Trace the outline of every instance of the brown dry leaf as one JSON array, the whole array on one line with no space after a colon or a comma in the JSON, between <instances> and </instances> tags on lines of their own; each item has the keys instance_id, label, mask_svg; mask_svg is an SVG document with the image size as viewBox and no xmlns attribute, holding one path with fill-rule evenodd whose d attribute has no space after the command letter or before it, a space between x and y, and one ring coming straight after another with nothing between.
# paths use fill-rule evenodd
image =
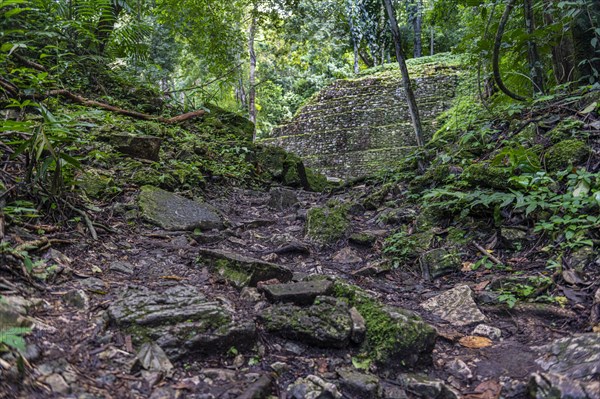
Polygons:
<instances>
[{"instance_id":1,"label":"brown dry leaf","mask_svg":"<svg viewBox=\"0 0 600 399\"><path fill-rule=\"evenodd\" d=\"M488 347L492 345L492 341L488 338L476 336L465 336L459 340L459 344L465 347L474 349L478 349Z\"/></svg>"},{"instance_id":2,"label":"brown dry leaf","mask_svg":"<svg viewBox=\"0 0 600 399\"><path fill-rule=\"evenodd\" d=\"M473 262L469 262L467 261L462 263L462 267L461 271L463 272L467 272L472 271L472 268Z\"/></svg>"},{"instance_id":3,"label":"brown dry leaf","mask_svg":"<svg viewBox=\"0 0 600 399\"><path fill-rule=\"evenodd\" d=\"M488 380L481 383L475 388L473 392L469 393L464 396L464 399L497 399L500 397L501 389L501 385L496 381L492 380Z\"/></svg>"},{"instance_id":4,"label":"brown dry leaf","mask_svg":"<svg viewBox=\"0 0 600 399\"><path fill-rule=\"evenodd\" d=\"M185 280L185 278L173 275L167 275L159 277L162 279L169 280L173 280L180 281Z\"/></svg>"},{"instance_id":5,"label":"brown dry leaf","mask_svg":"<svg viewBox=\"0 0 600 399\"><path fill-rule=\"evenodd\" d=\"M482 281L473 287L473 290L477 292L483 291L490 283L490 280L486 280Z\"/></svg>"}]
</instances>

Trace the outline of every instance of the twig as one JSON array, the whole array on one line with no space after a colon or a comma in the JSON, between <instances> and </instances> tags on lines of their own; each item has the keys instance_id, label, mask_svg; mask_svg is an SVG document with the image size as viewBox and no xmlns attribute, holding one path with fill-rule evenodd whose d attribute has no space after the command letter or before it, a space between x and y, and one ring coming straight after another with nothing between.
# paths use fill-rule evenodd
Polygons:
<instances>
[{"instance_id":1,"label":"twig","mask_svg":"<svg viewBox=\"0 0 600 399\"><path fill-rule=\"evenodd\" d=\"M95 229L91 220L87 214L87 213L75 207L69 203L70 202L65 201L65 204L74 211L81 215L84 219L89 230L93 240L97 240L98 238L97 233Z\"/></svg>"},{"instance_id":2,"label":"twig","mask_svg":"<svg viewBox=\"0 0 600 399\"><path fill-rule=\"evenodd\" d=\"M476 242L473 242L473 244L480 252L486 256L493 262L498 265L503 265L503 262L489 252L482 246Z\"/></svg>"}]
</instances>

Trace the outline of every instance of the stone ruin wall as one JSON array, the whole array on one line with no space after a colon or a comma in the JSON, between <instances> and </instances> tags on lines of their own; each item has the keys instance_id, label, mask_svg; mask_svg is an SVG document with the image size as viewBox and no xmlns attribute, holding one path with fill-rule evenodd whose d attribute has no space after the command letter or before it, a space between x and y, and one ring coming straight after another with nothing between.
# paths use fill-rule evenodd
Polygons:
<instances>
[{"instance_id":1,"label":"stone ruin wall","mask_svg":"<svg viewBox=\"0 0 600 399\"><path fill-rule=\"evenodd\" d=\"M391 165L416 144L399 71L388 71L379 74L351 80L339 80L322 90L303 107L289 124L275 128L271 138L260 141L265 144L278 146L301 157L307 165L326 175L341 178L351 178L371 173ZM448 109L454 96L458 80L458 71L453 68L436 67L433 75L412 78L426 139L430 139L436 128L435 119L443 111Z\"/></svg>"}]
</instances>

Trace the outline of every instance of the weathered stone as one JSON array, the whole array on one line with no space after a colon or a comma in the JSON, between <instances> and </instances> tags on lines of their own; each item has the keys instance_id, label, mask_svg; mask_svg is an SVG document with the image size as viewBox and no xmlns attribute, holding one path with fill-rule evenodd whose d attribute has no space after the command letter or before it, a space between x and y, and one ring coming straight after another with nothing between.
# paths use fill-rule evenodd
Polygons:
<instances>
[{"instance_id":1,"label":"weathered stone","mask_svg":"<svg viewBox=\"0 0 600 399\"><path fill-rule=\"evenodd\" d=\"M60 395L65 395L70 393L71 389L63 377L60 374L54 373L47 376L42 381L49 386L53 393Z\"/></svg>"},{"instance_id":2,"label":"weathered stone","mask_svg":"<svg viewBox=\"0 0 600 399\"><path fill-rule=\"evenodd\" d=\"M597 254L593 247L589 246L584 246L572 252L569 258L569 262L571 267L576 270L580 271L588 265L593 259Z\"/></svg>"},{"instance_id":3,"label":"weathered stone","mask_svg":"<svg viewBox=\"0 0 600 399\"><path fill-rule=\"evenodd\" d=\"M436 315L456 326L465 326L474 323L480 322L486 319L485 315L480 311L472 297L472 292L469 286L465 285L461 285L449 290L422 303L421 306L426 310L430 311Z\"/></svg>"},{"instance_id":4,"label":"weathered stone","mask_svg":"<svg viewBox=\"0 0 600 399\"><path fill-rule=\"evenodd\" d=\"M287 282L292 279L293 273L285 267L257 259L244 256L231 252L223 250L199 249L200 263L208 263L216 273L224 278L236 287L241 289L246 286L256 286L258 282L276 279L281 282Z\"/></svg>"},{"instance_id":5,"label":"weathered stone","mask_svg":"<svg viewBox=\"0 0 600 399\"><path fill-rule=\"evenodd\" d=\"M0 297L0 331L16 327L32 327L32 322L26 317L30 303L30 302L22 297L14 296L12 297Z\"/></svg>"},{"instance_id":6,"label":"weathered stone","mask_svg":"<svg viewBox=\"0 0 600 399\"><path fill-rule=\"evenodd\" d=\"M224 227L221 218L212 206L187 199L173 193L151 186L142 186L138 201L140 207L142 216L149 222L157 225L166 230L193 230L198 229L203 230L220 229Z\"/></svg>"},{"instance_id":7,"label":"weathered stone","mask_svg":"<svg viewBox=\"0 0 600 399\"><path fill-rule=\"evenodd\" d=\"M356 79L338 80L322 90L300 109L291 123L273 130L271 138L264 141L300 155L308 165L328 175L344 178L366 175L391 165L416 144L402 87L400 73L396 68ZM449 106L457 85L456 69L447 65L437 65L435 75L428 75L414 69L411 75L422 118L426 139L435 131L434 118Z\"/></svg>"},{"instance_id":8,"label":"weathered stone","mask_svg":"<svg viewBox=\"0 0 600 399\"><path fill-rule=\"evenodd\" d=\"M144 343L136 356L136 361L133 368L135 369L140 368L151 371L158 371L166 373L170 373L174 367L160 346L153 342Z\"/></svg>"},{"instance_id":9,"label":"weathered stone","mask_svg":"<svg viewBox=\"0 0 600 399\"><path fill-rule=\"evenodd\" d=\"M284 210L290 208L295 205L299 202L297 197L294 191L288 189L280 188L273 188L269 193L270 199L269 197L268 206L271 208L277 210Z\"/></svg>"},{"instance_id":10,"label":"weathered stone","mask_svg":"<svg viewBox=\"0 0 600 399\"><path fill-rule=\"evenodd\" d=\"M381 261L370 262L365 266L352 272L352 275L359 276L372 276L390 271L392 267L391 263L385 260Z\"/></svg>"},{"instance_id":11,"label":"weathered stone","mask_svg":"<svg viewBox=\"0 0 600 399\"><path fill-rule=\"evenodd\" d=\"M335 242L343 237L350 224L347 219L347 207L343 204L337 201L329 201L325 207L315 207L310 209L307 214L307 236L311 239L322 244L330 244Z\"/></svg>"},{"instance_id":12,"label":"weathered stone","mask_svg":"<svg viewBox=\"0 0 600 399\"><path fill-rule=\"evenodd\" d=\"M591 399L600 397L600 333L588 333L556 340L547 345L533 348L541 355L537 362L544 372L532 374L530 381L530 391L535 399L547 398L554 399L568 398L573 399Z\"/></svg>"},{"instance_id":13,"label":"weathered stone","mask_svg":"<svg viewBox=\"0 0 600 399\"><path fill-rule=\"evenodd\" d=\"M400 383L405 387L407 391L411 392L416 398L429 399L433 398L438 399L459 399L460 395L452 388L443 383L442 381L429 379L428 377L419 375L402 375L399 379Z\"/></svg>"},{"instance_id":14,"label":"weathered stone","mask_svg":"<svg viewBox=\"0 0 600 399\"><path fill-rule=\"evenodd\" d=\"M129 288L108 308L108 314L112 322L132 335L134 342L139 343L153 340L163 349L171 359L184 357L195 353L218 354L226 353L233 345L239 350L245 350L254 346L256 330L252 320L238 319L231 305L220 300L209 300L193 287L181 285L168 288L161 292L152 291L144 288Z\"/></svg>"},{"instance_id":15,"label":"weathered stone","mask_svg":"<svg viewBox=\"0 0 600 399\"><path fill-rule=\"evenodd\" d=\"M66 293L62 298L64 302L73 306L79 309L87 309L89 306L89 299L85 291L81 290L72 290Z\"/></svg>"},{"instance_id":16,"label":"weathered stone","mask_svg":"<svg viewBox=\"0 0 600 399\"><path fill-rule=\"evenodd\" d=\"M353 233L349 238L349 242L358 245L367 246L371 246L377 241L378 235L373 232L369 231L362 231L364 232Z\"/></svg>"},{"instance_id":17,"label":"weathered stone","mask_svg":"<svg viewBox=\"0 0 600 399\"><path fill-rule=\"evenodd\" d=\"M457 252L447 250L443 248L437 248L424 253L419 259L422 274L424 279L435 279L442 276L459 271L461 267L461 259Z\"/></svg>"},{"instance_id":18,"label":"weathered stone","mask_svg":"<svg viewBox=\"0 0 600 399\"><path fill-rule=\"evenodd\" d=\"M124 133L112 133L108 139L111 145L118 151L136 158L146 159L153 161L158 161L160 148L163 139L157 137L144 135L135 135Z\"/></svg>"},{"instance_id":19,"label":"weathered stone","mask_svg":"<svg viewBox=\"0 0 600 399\"><path fill-rule=\"evenodd\" d=\"M130 262L116 261L110 264L109 269L109 270L128 275L134 274L133 267Z\"/></svg>"},{"instance_id":20,"label":"weathered stone","mask_svg":"<svg viewBox=\"0 0 600 399\"><path fill-rule=\"evenodd\" d=\"M375 399L380 397L380 393L379 378L373 374L361 373L352 369L342 369L337 371L337 372L340 377L340 385L343 393L349 397L354 398Z\"/></svg>"},{"instance_id":21,"label":"weathered stone","mask_svg":"<svg viewBox=\"0 0 600 399\"><path fill-rule=\"evenodd\" d=\"M472 332L472 335L477 335L487 337L491 339L496 339L494 340L500 339L502 333L500 329L496 327L491 326L484 324L478 324Z\"/></svg>"},{"instance_id":22,"label":"weathered stone","mask_svg":"<svg viewBox=\"0 0 600 399\"><path fill-rule=\"evenodd\" d=\"M352 324L351 341L355 343L359 344L363 342L366 336L366 323L364 318L354 306L350 310L350 315L352 320Z\"/></svg>"},{"instance_id":23,"label":"weathered stone","mask_svg":"<svg viewBox=\"0 0 600 399\"><path fill-rule=\"evenodd\" d=\"M459 379L463 381L470 381L473 377L472 371L470 369L461 359L455 358L446 364L445 368L448 373Z\"/></svg>"},{"instance_id":24,"label":"weathered stone","mask_svg":"<svg viewBox=\"0 0 600 399\"><path fill-rule=\"evenodd\" d=\"M342 348L348 345L352 329L352 321L347 303L330 297L321 296L316 298L314 304L308 307L303 307L287 304L274 305L266 309L259 315L268 331L286 338L301 341L315 346L324 347Z\"/></svg>"},{"instance_id":25,"label":"weathered stone","mask_svg":"<svg viewBox=\"0 0 600 399\"><path fill-rule=\"evenodd\" d=\"M575 139L569 139L560 142L554 145L547 150L545 156L545 162L546 168L550 171L557 171L565 169L571 165L576 166L584 162L588 157L590 153L590 147L583 141Z\"/></svg>"},{"instance_id":26,"label":"weathered stone","mask_svg":"<svg viewBox=\"0 0 600 399\"><path fill-rule=\"evenodd\" d=\"M319 377L313 375L309 375L305 378L299 378L287 388L287 394L290 399L341 399L342 396L337 387L332 383L328 383Z\"/></svg>"},{"instance_id":27,"label":"weathered stone","mask_svg":"<svg viewBox=\"0 0 600 399\"><path fill-rule=\"evenodd\" d=\"M386 369L399 369L431 363L431 355L437 335L436 331L413 312L399 308L385 305L374 299L357 287L336 281L334 291L336 297L342 298L352 306L356 308L365 321L367 331L366 338L361 348L371 359Z\"/></svg>"},{"instance_id":28,"label":"weathered stone","mask_svg":"<svg viewBox=\"0 0 600 399\"><path fill-rule=\"evenodd\" d=\"M106 291L107 287L107 286L104 281L98 278L94 277L90 277L83 280L82 279L80 284L88 290L92 292L98 293L102 293Z\"/></svg>"},{"instance_id":29,"label":"weathered stone","mask_svg":"<svg viewBox=\"0 0 600 399\"><path fill-rule=\"evenodd\" d=\"M519 249L523 247L527 242L530 235L527 232L520 229L507 227L502 227L500 231L502 240L507 248L512 249Z\"/></svg>"},{"instance_id":30,"label":"weathered stone","mask_svg":"<svg viewBox=\"0 0 600 399\"><path fill-rule=\"evenodd\" d=\"M536 399L596 399L600 397L600 381L584 381L574 380L562 374L546 373L532 373L529 383L529 389L530 397Z\"/></svg>"},{"instance_id":31,"label":"weathered stone","mask_svg":"<svg viewBox=\"0 0 600 399\"><path fill-rule=\"evenodd\" d=\"M362 258L350 247L345 247L335 253L332 259L335 263L350 264L358 263L362 262Z\"/></svg>"},{"instance_id":32,"label":"weathered stone","mask_svg":"<svg viewBox=\"0 0 600 399\"><path fill-rule=\"evenodd\" d=\"M262 289L268 299L273 302L292 302L299 305L308 305L312 304L317 296L330 294L332 290L332 282L328 280L312 280L310 281L306 281L284 284L271 284L263 286Z\"/></svg>"},{"instance_id":33,"label":"weathered stone","mask_svg":"<svg viewBox=\"0 0 600 399\"><path fill-rule=\"evenodd\" d=\"M98 169L90 168L86 168L84 172L76 179L76 183L85 193L90 199L97 199L120 191L116 186L113 179L104 172Z\"/></svg>"}]
</instances>

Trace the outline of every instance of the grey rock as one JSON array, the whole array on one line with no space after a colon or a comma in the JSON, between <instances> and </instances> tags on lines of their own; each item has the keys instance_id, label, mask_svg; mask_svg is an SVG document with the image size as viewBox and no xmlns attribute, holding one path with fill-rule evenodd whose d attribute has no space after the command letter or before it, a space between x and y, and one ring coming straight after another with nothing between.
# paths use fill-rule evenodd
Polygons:
<instances>
[{"instance_id":1,"label":"grey rock","mask_svg":"<svg viewBox=\"0 0 600 399\"><path fill-rule=\"evenodd\" d=\"M66 293L62 298L64 302L79 309L87 309L89 306L89 298L84 290L78 289L80 290L72 290Z\"/></svg>"},{"instance_id":2,"label":"grey rock","mask_svg":"<svg viewBox=\"0 0 600 399\"><path fill-rule=\"evenodd\" d=\"M491 339L496 340L501 338L502 332L499 328L491 326L484 324L480 324L476 326L472 332L472 335L477 335L487 337Z\"/></svg>"},{"instance_id":3,"label":"grey rock","mask_svg":"<svg viewBox=\"0 0 600 399\"><path fill-rule=\"evenodd\" d=\"M352 320L352 324L351 341L355 343L362 343L366 336L366 323L364 318L354 306L350 310L350 315Z\"/></svg>"},{"instance_id":4,"label":"grey rock","mask_svg":"<svg viewBox=\"0 0 600 399\"><path fill-rule=\"evenodd\" d=\"M130 262L116 261L110 264L109 269L109 270L121 273L126 275L130 275L134 273L133 267Z\"/></svg>"},{"instance_id":5,"label":"grey rock","mask_svg":"<svg viewBox=\"0 0 600 399\"><path fill-rule=\"evenodd\" d=\"M242 351L251 348L254 344L256 336L255 324L252 320L238 319L230 304L220 300L209 300L193 287L182 285L168 288L161 292L152 291L143 287L126 289L113 303L107 311L112 322L132 335L135 344L154 340L165 352L170 359L178 359L195 353L210 354L224 354L233 346Z\"/></svg>"},{"instance_id":6,"label":"grey rock","mask_svg":"<svg viewBox=\"0 0 600 399\"><path fill-rule=\"evenodd\" d=\"M309 307L300 307L295 305L285 304L274 305L262 311L260 317L267 330L282 337L299 341L315 346L324 347L342 348L348 345L352 329L352 321L348 307L345 301L329 297L321 296L316 298L314 304Z\"/></svg>"},{"instance_id":7,"label":"grey rock","mask_svg":"<svg viewBox=\"0 0 600 399\"><path fill-rule=\"evenodd\" d=\"M350 264L358 263L362 262L362 258L350 247L345 247L335 253L332 259L335 263Z\"/></svg>"},{"instance_id":8,"label":"grey rock","mask_svg":"<svg viewBox=\"0 0 600 399\"><path fill-rule=\"evenodd\" d=\"M1 329L7 329L15 327L31 327L33 323L25 317L27 313L26 300L21 297L2 297L0 300L0 323Z\"/></svg>"},{"instance_id":9,"label":"grey rock","mask_svg":"<svg viewBox=\"0 0 600 399\"><path fill-rule=\"evenodd\" d=\"M244 287L240 292L240 298L246 300L254 302L258 302L262 300L262 296L261 294L256 288L252 287Z\"/></svg>"},{"instance_id":10,"label":"grey rock","mask_svg":"<svg viewBox=\"0 0 600 399\"><path fill-rule=\"evenodd\" d=\"M215 272L228 281L237 288L241 288L247 286L256 286L258 282L276 279L281 282L287 282L292 279L293 273L285 267L272 263L253 258L248 257L231 252L223 250L199 249L200 262L208 264Z\"/></svg>"},{"instance_id":11,"label":"grey rock","mask_svg":"<svg viewBox=\"0 0 600 399\"><path fill-rule=\"evenodd\" d=\"M367 263L367 265L356 270L352 272L352 275L359 276L372 276L387 272L391 270L392 268L391 262L383 260L384 261L379 261L371 262Z\"/></svg>"},{"instance_id":12,"label":"grey rock","mask_svg":"<svg viewBox=\"0 0 600 399\"><path fill-rule=\"evenodd\" d=\"M543 372L532 374L530 381L530 391L535 398L551 398L591 399L600 397L600 338L600 333L588 333L556 340L547 345L533 348L541 355L536 362L541 366Z\"/></svg>"},{"instance_id":13,"label":"grey rock","mask_svg":"<svg viewBox=\"0 0 600 399\"><path fill-rule=\"evenodd\" d=\"M508 227L501 227L500 233L502 240L505 246L510 249L518 249L522 247L527 243L530 236L529 233L520 229Z\"/></svg>"},{"instance_id":14,"label":"grey rock","mask_svg":"<svg viewBox=\"0 0 600 399\"><path fill-rule=\"evenodd\" d=\"M129 155L133 157L155 161L159 161L159 153L162 141L162 139L154 136L139 135L135 135L124 133L118 133L108 136L108 142L120 152Z\"/></svg>"},{"instance_id":15,"label":"grey rock","mask_svg":"<svg viewBox=\"0 0 600 399\"><path fill-rule=\"evenodd\" d=\"M272 189L269 193L269 197L268 206L273 209L278 210L284 210L290 208L299 203L298 199L294 191L287 189L278 187Z\"/></svg>"},{"instance_id":16,"label":"grey rock","mask_svg":"<svg viewBox=\"0 0 600 399\"><path fill-rule=\"evenodd\" d=\"M400 376L399 380L406 390L413 394L416 398L429 399L435 398L436 399L459 399L460 397L459 393L439 380L431 379L425 376L409 374L411 375L404 375Z\"/></svg>"},{"instance_id":17,"label":"grey rock","mask_svg":"<svg viewBox=\"0 0 600 399\"><path fill-rule=\"evenodd\" d=\"M173 370L173 365L170 361L165 353L160 346L153 342L144 343L136 356L136 361L133 368L141 367L143 370L163 372L167 374Z\"/></svg>"},{"instance_id":18,"label":"grey rock","mask_svg":"<svg viewBox=\"0 0 600 399\"><path fill-rule=\"evenodd\" d=\"M426 301L420 304L424 309L430 311L436 315L456 326L463 326L484 321L486 317L478 308L472 297L472 292L469 286L464 285L456 287Z\"/></svg>"},{"instance_id":19,"label":"grey rock","mask_svg":"<svg viewBox=\"0 0 600 399\"><path fill-rule=\"evenodd\" d=\"M371 231L361 231L363 232L353 233L349 238L349 242L353 243L353 244L365 246L369 247L373 245L376 241L379 236Z\"/></svg>"},{"instance_id":20,"label":"grey rock","mask_svg":"<svg viewBox=\"0 0 600 399\"><path fill-rule=\"evenodd\" d=\"M95 292L103 292L107 289L106 285L104 281L98 278L92 277L81 280L80 284L85 288L90 291Z\"/></svg>"},{"instance_id":21,"label":"grey rock","mask_svg":"<svg viewBox=\"0 0 600 399\"><path fill-rule=\"evenodd\" d=\"M313 280L284 284L276 284L264 285L261 289L269 300L273 302L291 302L300 305L308 305L312 304L317 296L330 294L332 290L332 282L328 280Z\"/></svg>"},{"instance_id":22,"label":"grey rock","mask_svg":"<svg viewBox=\"0 0 600 399\"><path fill-rule=\"evenodd\" d=\"M153 186L142 186L138 201L141 212L143 218L149 222L159 226L166 230L193 230L197 229L204 230L220 229L224 228L223 222L214 207L206 204L191 200Z\"/></svg>"},{"instance_id":23,"label":"grey rock","mask_svg":"<svg viewBox=\"0 0 600 399\"><path fill-rule=\"evenodd\" d=\"M347 396L353 398L375 399L379 397L381 389L379 383L380 382L378 377L372 374L363 373L350 369L344 369L336 371L340 377L340 386L343 393Z\"/></svg>"},{"instance_id":24,"label":"grey rock","mask_svg":"<svg viewBox=\"0 0 600 399\"><path fill-rule=\"evenodd\" d=\"M569 262L571 267L576 270L581 271L585 267L593 260L594 256L597 256L596 252L593 247L589 246L585 246L578 249L572 252L569 258Z\"/></svg>"},{"instance_id":25,"label":"grey rock","mask_svg":"<svg viewBox=\"0 0 600 399\"><path fill-rule=\"evenodd\" d=\"M341 399L342 396L338 389L334 384L326 382L320 377L313 375L309 375L305 378L299 378L287 388L287 394L290 399Z\"/></svg>"},{"instance_id":26,"label":"grey rock","mask_svg":"<svg viewBox=\"0 0 600 399\"><path fill-rule=\"evenodd\" d=\"M442 276L460 271L461 265L461 259L457 252L441 248L428 251L422 254L419 260L423 278L430 280L435 279Z\"/></svg>"},{"instance_id":27,"label":"grey rock","mask_svg":"<svg viewBox=\"0 0 600 399\"><path fill-rule=\"evenodd\" d=\"M275 372L280 374L281 373L286 371L290 369L290 367L287 363L281 362L275 362L270 365L271 369L273 369Z\"/></svg>"},{"instance_id":28,"label":"grey rock","mask_svg":"<svg viewBox=\"0 0 600 399\"><path fill-rule=\"evenodd\" d=\"M448 373L459 379L463 381L470 381L473 377L471 369L460 359L454 359L447 363L445 368Z\"/></svg>"},{"instance_id":29,"label":"grey rock","mask_svg":"<svg viewBox=\"0 0 600 399\"><path fill-rule=\"evenodd\" d=\"M53 393L63 395L69 394L71 390L70 386L67 383L63 377L60 374L54 373L43 378L43 382L50 387Z\"/></svg>"}]
</instances>

